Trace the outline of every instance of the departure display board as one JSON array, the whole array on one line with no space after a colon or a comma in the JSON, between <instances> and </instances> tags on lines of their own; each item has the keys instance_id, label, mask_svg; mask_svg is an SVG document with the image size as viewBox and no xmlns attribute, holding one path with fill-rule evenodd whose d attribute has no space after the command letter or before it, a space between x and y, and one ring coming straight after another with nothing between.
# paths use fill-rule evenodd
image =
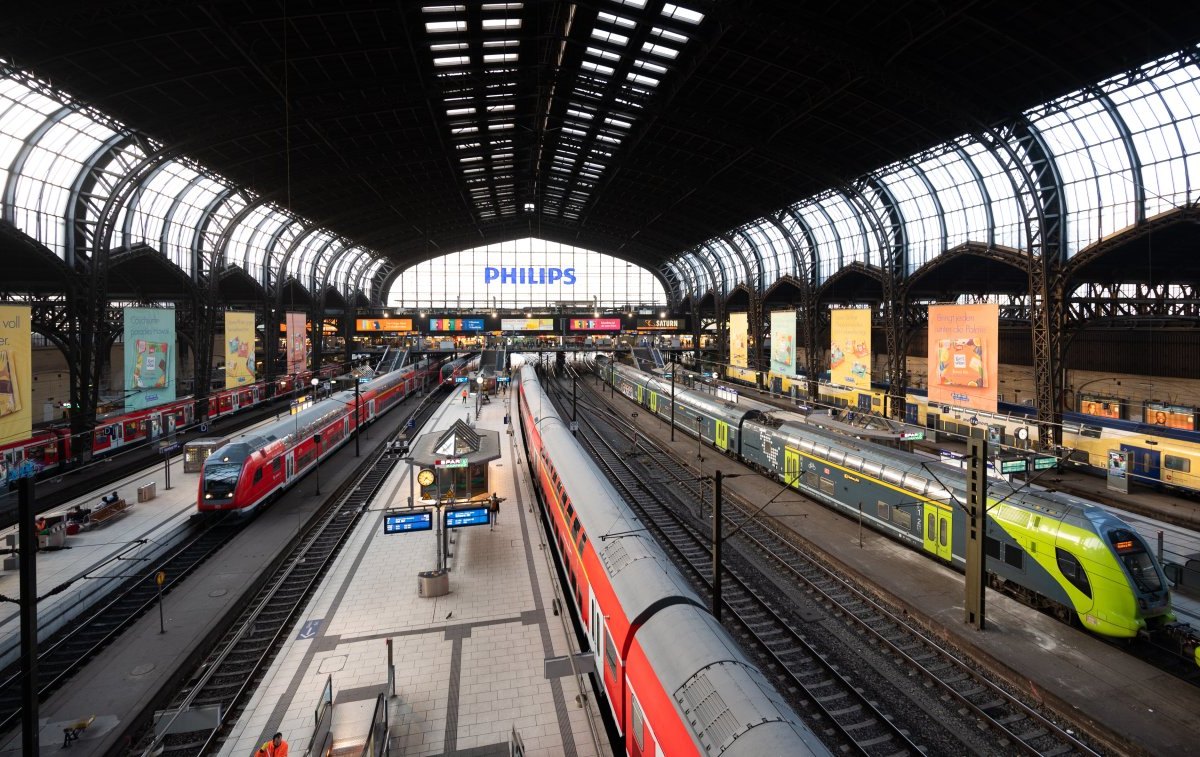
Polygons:
<instances>
[{"instance_id":1,"label":"departure display board","mask_svg":"<svg viewBox=\"0 0 1200 757\"><path fill-rule=\"evenodd\" d=\"M447 508L445 512L445 528L457 528L470 526L485 525L489 524L488 507L458 507L456 508Z\"/></svg>"},{"instance_id":2,"label":"departure display board","mask_svg":"<svg viewBox=\"0 0 1200 757\"><path fill-rule=\"evenodd\" d=\"M433 522L431 510L401 511L385 511L384 526L384 535L420 531L428 531L432 529Z\"/></svg>"}]
</instances>

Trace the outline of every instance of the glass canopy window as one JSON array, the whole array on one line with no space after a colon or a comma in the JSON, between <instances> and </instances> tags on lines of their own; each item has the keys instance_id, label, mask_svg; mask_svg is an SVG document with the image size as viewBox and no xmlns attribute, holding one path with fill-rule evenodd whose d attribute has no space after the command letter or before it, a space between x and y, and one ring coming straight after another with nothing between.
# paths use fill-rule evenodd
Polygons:
<instances>
[{"instance_id":1,"label":"glass canopy window","mask_svg":"<svg viewBox=\"0 0 1200 757\"><path fill-rule=\"evenodd\" d=\"M566 307L620 310L642 306L663 306L666 302L665 288L652 272L628 262L602 253L534 238L527 238L467 250L422 262L405 270L394 282L386 301L389 306L413 310L462 309L480 311Z\"/></svg>"},{"instance_id":2,"label":"glass canopy window","mask_svg":"<svg viewBox=\"0 0 1200 757\"><path fill-rule=\"evenodd\" d=\"M1196 203L1200 192L1200 68L1194 62L1198 48L1191 48L1028 111L1022 116L1052 159L1066 209L1064 253L1070 257L1144 219ZM791 242L803 257L813 241L818 285L852 262L880 266L879 240L903 239L907 273L966 243L1023 250L1028 242L1023 207L1031 204L1028 177L1005 168L1021 161L1020 171L1028 171L1031 159L1023 144L1010 137L1007 143L962 136L910 159L874 171L850 185L860 188L854 198L834 190L794 203L782 217ZM741 227L767 276L759 290L768 289L785 270L776 244L762 244L748 229L767 227L762 218ZM677 261L721 263L725 257L713 252L726 247L719 237L683 253ZM988 140L998 140L1011 131L1000 127ZM676 277L675 281L706 286L694 278ZM895 228L888 206L898 215L901 228ZM886 189L886 198L871 187Z\"/></svg>"}]
</instances>

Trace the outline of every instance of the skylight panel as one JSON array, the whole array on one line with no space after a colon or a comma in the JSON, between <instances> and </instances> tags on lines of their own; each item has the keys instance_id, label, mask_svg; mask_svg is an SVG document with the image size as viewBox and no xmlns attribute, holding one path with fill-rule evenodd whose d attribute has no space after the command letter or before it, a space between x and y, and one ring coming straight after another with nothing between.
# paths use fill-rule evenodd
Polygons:
<instances>
[{"instance_id":1,"label":"skylight panel","mask_svg":"<svg viewBox=\"0 0 1200 757\"><path fill-rule=\"evenodd\" d=\"M495 105L488 105L486 109L488 113L494 113L498 112L511 111L515 110L515 104L497 104Z\"/></svg>"},{"instance_id":2,"label":"skylight panel","mask_svg":"<svg viewBox=\"0 0 1200 757\"><path fill-rule=\"evenodd\" d=\"M483 59L484 63L505 63L516 62L518 59L518 53L493 53L491 54L484 54Z\"/></svg>"},{"instance_id":3,"label":"skylight panel","mask_svg":"<svg viewBox=\"0 0 1200 757\"><path fill-rule=\"evenodd\" d=\"M464 12L466 9L465 5L459 4L440 4L438 5L431 5L423 7L423 12L428 13Z\"/></svg>"},{"instance_id":4,"label":"skylight panel","mask_svg":"<svg viewBox=\"0 0 1200 757\"><path fill-rule=\"evenodd\" d=\"M603 121L607 124L619 127L619 128L628 129L632 128L632 123L627 121L610 117L606 117Z\"/></svg>"},{"instance_id":5,"label":"skylight panel","mask_svg":"<svg viewBox=\"0 0 1200 757\"><path fill-rule=\"evenodd\" d=\"M612 0L621 5L632 7L638 9L644 9L646 4L646 0Z\"/></svg>"},{"instance_id":6,"label":"skylight panel","mask_svg":"<svg viewBox=\"0 0 1200 757\"><path fill-rule=\"evenodd\" d=\"M659 79L654 78L635 73L630 71L627 75L627 79L636 83L651 87L655 87L660 83Z\"/></svg>"},{"instance_id":7,"label":"skylight panel","mask_svg":"<svg viewBox=\"0 0 1200 757\"><path fill-rule=\"evenodd\" d=\"M482 29L487 30L512 29L520 29L523 21L519 18L502 18L498 19L482 19Z\"/></svg>"},{"instance_id":8,"label":"skylight panel","mask_svg":"<svg viewBox=\"0 0 1200 757\"><path fill-rule=\"evenodd\" d=\"M456 135L459 134L464 134L473 133L478 131L478 127L474 126L463 126L461 127L456 127L451 130L451 133Z\"/></svg>"},{"instance_id":9,"label":"skylight panel","mask_svg":"<svg viewBox=\"0 0 1200 757\"><path fill-rule=\"evenodd\" d=\"M687 43L689 39L687 36L658 27L653 27L651 31L651 35L667 41L675 42L682 45Z\"/></svg>"},{"instance_id":10,"label":"skylight panel","mask_svg":"<svg viewBox=\"0 0 1200 757\"><path fill-rule=\"evenodd\" d=\"M514 128L514 122L498 122L496 123L489 123L488 129L493 131L498 130L503 130L510 129Z\"/></svg>"},{"instance_id":11,"label":"skylight panel","mask_svg":"<svg viewBox=\"0 0 1200 757\"><path fill-rule=\"evenodd\" d=\"M621 56L615 53L598 48L589 46L585 49L585 54L591 55L605 60L616 61L620 60Z\"/></svg>"},{"instance_id":12,"label":"skylight panel","mask_svg":"<svg viewBox=\"0 0 1200 757\"><path fill-rule=\"evenodd\" d=\"M627 36L594 27L591 33L591 37L598 40L620 46L626 45L630 39Z\"/></svg>"},{"instance_id":13,"label":"skylight panel","mask_svg":"<svg viewBox=\"0 0 1200 757\"><path fill-rule=\"evenodd\" d=\"M572 108L568 108L567 115L577 118L582 119L590 120L594 118L593 114Z\"/></svg>"},{"instance_id":14,"label":"skylight panel","mask_svg":"<svg viewBox=\"0 0 1200 757\"><path fill-rule=\"evenodd\" d=\"M447 116L451 117L455 117L474 114L476 112L476 108L472 107L466 107L462 108L447 109Z\"/></svg>"},{"instance_id":15,"label":"skylight panel","mask_svg":"<svg viewBox=\"0 0 1200 757\"><path fill-rule=\"evenodd\" d=\"M626 17L620 16L605 12L600 12L597 17L599 21L612 24L619 27L630 29L636 28L636 22Z\"/></svg>"},{"instance_id":16,"label":"skylight panel","mask_svg":"<svg viewBox=\"0 0 1200 757\"><path fill-rule=\"evenodd\" d=\"M425 26L427 33L433 34L455 32L465 32L467 28L467 23L464 19L451 21L427 22Z\"/></svg>"},{"instance_id":17,"label":"skylight panel","mask_svg":"<svg viewBox=\"0 0 1200 757\"><path fill-rule=\"evenodd\" d=\"M674 60L680 52L673 48L649 42L643 42L642 51L651 54L672 60Z\"/></svg>"},{"instance_id":18,"label":"skylight panel","mask_svg":"<svg viewBox=\"0 0 1200 757\"><path fill-rule=\"evenodd\" d=\"M482 43L484 48L502 48L519 46L519 40L488 40Z\"/></svg>"},{"instance_id":19,"label":"skylight panel","mask_svg":"<svg viewBox=\"0 0 1200 757\"><path fill-rule=\"evenodd\" d=\"M566 133L575 135L580 136L586 136L586 132L584 131L564 126L561 130Z\"/></svg>"},{"instance_id":20,"label":"skylight panel","mask_svg":"<svg viewBox=\"0 0 1200 757\"><path fill-rule=\"evenodd\" d=\"M606 76L611 76L615 70L613 67L603 65L585 60L581 62L581 66L583 69L602 74Z\"/></svg>"},{"instance_id":21,"label":"skylight panel","mask_svg":"<svg viewBox=\"0 0 1200 757\"><path fill-rule=\"evenodd\" d=\"M520 10L524 7L524 2L505 2L503 3L485 3L481 6L483 11L495 11L516 10Z\"/></svg>"},{"instance_id":22,"label":"skylight panel","mask_svg":"<svg viewBox=\"0 0 1200 757\"><path fill-rule=\"evenodd\" d=\"M469 63L469 56L447 56L445 57L435 57L433 62L435 66L443 67L450 66L465 65Z\"/></svg>"},{"instance_id":23,"label":"skylight panel","mask_svg":"<svg viewBox=\"0 0 1200 757\"><path fill-rule=\"evenodd\" d=\"M704 19L704 14L682 6L679 6L668 3L663 6L662 15L669 18L686 22L692 24L698 24Z\"/></svg>"},{"instance_id":24,"label":"skylight panel","mask_svg":"<svg viewBox=\"0 0 1200 757\"><path fill-rule=\"evenodd\" d=\"M660 75L664 75L667 73L667 69L663 66L639 59L634 60L634 67L655 73Z\"/></svg>"},{"instance_id":25,"label":"skylight panel","mask_svg":"<svg viewBox=\"0 0 1200 757\"><path fill-rule=\"evenodd\" d=\"M445 52L461 50L465 50L469 48L468 43L440 43L430 45L431 52Z\"/></svg>"}]
</instances>

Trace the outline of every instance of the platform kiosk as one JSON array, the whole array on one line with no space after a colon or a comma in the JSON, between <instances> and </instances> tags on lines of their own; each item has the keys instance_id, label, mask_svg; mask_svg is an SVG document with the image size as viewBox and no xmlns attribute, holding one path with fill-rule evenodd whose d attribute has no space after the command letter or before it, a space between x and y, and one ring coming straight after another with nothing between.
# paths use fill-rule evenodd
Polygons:
<instances>
[{"instance_id":1,"label":"platform kiosk","mask_svg":"<svg viewBox=\"0 0 1200 757\"><path fill-rule=\"evenodd\" d=\"M452 529L488 524L487 510L492 490L489 479L490 462L501 457L499 431L477 431L460 419L448 429L419 437L412 443L410 455L420 489L419 494L410 500L410 510L396 510L385 519L385 530L390 523L393 533L420 530L425 518L404 518L408 514L428 513L437 541L437 564L434 570L418 573L418 594L422 597L441 596L449 592L447 559L450 555L448 533Z\"/></svg>"},{"instance_id":2,"label":"platform kiosk","mask_svg":"<svg viewBox=\"0 0 1200 757\"><path fill-rule=\"evenodd\" d=\"M229 442L230 437L210 437L197 439L184 444L184 473L202 473L205 460L215 451Z\"/></svg>"}]
</instances>

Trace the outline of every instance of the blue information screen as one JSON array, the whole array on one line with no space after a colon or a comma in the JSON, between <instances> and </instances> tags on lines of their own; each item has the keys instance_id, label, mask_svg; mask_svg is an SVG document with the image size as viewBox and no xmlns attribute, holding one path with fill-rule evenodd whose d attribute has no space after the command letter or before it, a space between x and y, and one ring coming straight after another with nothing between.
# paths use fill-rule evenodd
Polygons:
<instances>
[{"instance_id":1,"label":"blue information screen","mask_svg":"<svg viewBox=\"0 0 1200 757\"><path fill-rule=\"evenodd\" d=\"M430 510L417 510L415 511L393 511L385 513L384 526L385 535L418 531L426 531L431 530L433 525L432 514Z\"/></svg>"},{"instance_id":2,"label":"blue information screen","mask_svg":"<svg viewBox=\"0 0 1200 757\"><path fill-rule=\"evenodd\" d=\"M489 524L487 507L461 507L459 508L447 508L445 512L445 527L454 528Z\"/></svg>"}]
</instances>

